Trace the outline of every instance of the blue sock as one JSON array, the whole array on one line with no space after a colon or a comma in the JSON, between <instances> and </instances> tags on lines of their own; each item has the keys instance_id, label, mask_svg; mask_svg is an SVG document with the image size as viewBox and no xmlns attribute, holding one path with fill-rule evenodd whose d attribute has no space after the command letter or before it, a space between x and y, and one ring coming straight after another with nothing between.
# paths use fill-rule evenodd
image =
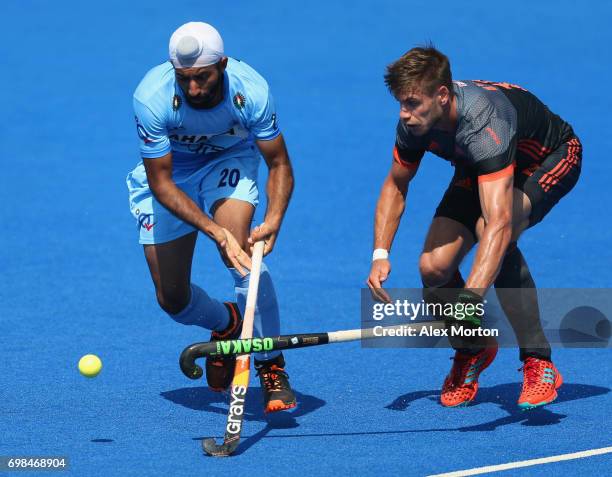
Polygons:
<instances>
[{"instance_id":1,"label":"blue sock","mask_svg":"<svg viewBox=\"0 0 612 477\"><path fill-rule=\"evenodd\" d=\"M273 283L268 269L266 265L262 262L257 301L255 310L253 336L256 337L267 337L280 335L280 329L279 308ZM238 306L244 316L250 273L243 277L234 269L230 268L229 270L234 279ZM259 361L264 361L272 359L280 355L280 351L273 351L271 352L259 353L255 354L255 358Z\"/></svg>"},{"instance_id":2,"label":"blue sock","mask_svg":"<svg viewBox=\"0 0 612 477\"><path fill-rule=\"evenodd\" d=\"M189 304L180 312L174 315L168 314L176 322L186 325L193 325L212 330L220 331L225 329L229 323L229 314L227 308L219 301L211 298L206 292L195 284L191 284L191 295Z\"/></svg>"}]
</instances>

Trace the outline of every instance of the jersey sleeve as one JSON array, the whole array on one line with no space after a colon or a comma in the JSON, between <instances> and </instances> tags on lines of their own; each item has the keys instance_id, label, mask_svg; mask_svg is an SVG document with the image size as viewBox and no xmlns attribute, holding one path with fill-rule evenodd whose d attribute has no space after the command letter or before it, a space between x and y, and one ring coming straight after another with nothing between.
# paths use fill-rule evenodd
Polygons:
<instances>
[{"instance_id":1,"label":"jersey sleeve","mask_svg":"<svg viewBox=\"0 0 612 477\"><path fill-rule=\"evenodd\" d=\"M471 159L474 172L478 175L480 182L499 178L513 173L516 150L516 135L515 128L505 119L489 114L486 118L481 118L481 122L475 130L467 139L467 152Z\"/></svg>"},{"instance_id":2,"label":"jersey sleeve","mask_svg":"<svg viewBox=\"0 0 612 477\"><path fill-rule=\"evenodd\" d=\"M396 132L396 139L393 151L393 160L404 167L413 169L417 168L425 152L425 150L406 129L402 122L398 121Z\"/></svg>"},{"instance_id":3,"label":"jersey sleeve","mask_svg":"<svg viewBox=\"0 0 612 477\"><path fill-rule=\"evenodd\" d=\"M171 147L165 122L146 105L135 98L133 101L137 131L140 143L140 153L143 158L156 158L164 156L171 151Z\"/></svg>"},{"instance_id":4,"label":"jersey sleeve","mask_svg":"<svg viewBox=\"0 0 612 477\"><path fill-rule=\"evenodd\" d=\"M257 140L271 140L275 138L280 134L280 130L278 124L274 100L269 88L267 85L258 87L259 91L254 97L253 103L251 104L248 112L249 116L247 119L247 127Z\"/></svg>"}]
</instances>

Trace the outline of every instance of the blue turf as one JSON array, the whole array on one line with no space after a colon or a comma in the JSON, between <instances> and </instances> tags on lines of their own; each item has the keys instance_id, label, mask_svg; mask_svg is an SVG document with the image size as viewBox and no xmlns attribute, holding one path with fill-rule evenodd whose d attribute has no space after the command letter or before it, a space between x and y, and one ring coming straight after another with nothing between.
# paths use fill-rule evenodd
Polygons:
<instances>
[{"instance_id":1,"label":"blue turf","mask_svg":"<svg viewBox=\"0 0 612 477\"><path fill-rule=\"evenodd\" d=\"M359 327L359 291L368 272L374 204L389 163L398 108L381 83L384 66L413 45L430 39L451 58L455 77L509 81L528 87L575 127L585 146L583 175L575 189L540 225L523 236L523 250L540 287L608 287L612 258L609 191L611 138L606 120L612 104L607 87L612 70L608 50L612 40L608 19L612 10L605 2L584 6L569 1L484 4L465 2L269 2L254 7L252 2L130 2L111 0L101 3L28 1L3 3L0 49L3 64L0 127L5 165L0 176L0 336L0 455L69 455L74 475L197 475L226 470L273 475L303 471L313 475L337 473L421 475L578 451L612 445L610 351L557 351L554 358L566 381L555 404L526 413L516 408L521 376L516 352L505 349L483 374L476 404L464 409L443 409L436 403L450 353L444 350L367 350L351 343L287 353L288 370L301 403L293 414L265 422L257 382L249 392L244 438L237 457L223 461L203 457L199 439L222 434L227 406L219 396L182 376L176 360L185 345L208 338L200 329L177 326L157 308L133 221L128 212L124 177L138 160L130 94L146 70L165 59L168 36L181 23L194 19L209 21L223 33L227 52L250 63L270 81L295 169L298 185L276 249L268 261L276 281L285 331L307 332ZM429 221L453 170L443 160L428 156L411 188L408 207L395 243L390 286L419 286L417 260ZM194 280L215 297L230 299L233 284L210 243L201 237L194 267ZM549 473L597 474L612 464L609 455L551 465ZM96 380L86 380L75 371L80 355L98 353L105 368Z\"/></svg>"}]
</instances>

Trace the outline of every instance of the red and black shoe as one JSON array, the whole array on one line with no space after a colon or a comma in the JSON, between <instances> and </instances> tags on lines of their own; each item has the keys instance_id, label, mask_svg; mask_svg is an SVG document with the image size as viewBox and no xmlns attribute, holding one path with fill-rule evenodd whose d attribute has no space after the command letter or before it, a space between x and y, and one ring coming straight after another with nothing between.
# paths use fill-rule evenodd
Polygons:
<instances>
[{"instance_id":1,"label":"red and black shoe","mask_svg":"<svg viewBox=\"0 0 612 477\"><path fill-rule=\"evenodd\" d=\"M288 376L284 369L285 363L282 353L276 358L266 361L259 361L255 360L255 368L259 377L263 394L264 402L264 412L268 413L281 411L291 409L297 406L296 396L292 390L288 380Z\"/></svg>"},{"instance_id":2,"label":"red and black shoe","mask_svg":"<svg viewBox=\"0 0 612 477\"><path fill-rule=\"evenodd\" d=\"M221 357L208 357L206 360L206 377L209 388L214 391L219 392L225 391L231 384L234 375L236 356ZM243 319L236 303L225 302L224 304L228 310L229 314L229 323L225 330L221 331L212 331L210 341L238 339L241 334Z\"/></svg>"}]
</instances>

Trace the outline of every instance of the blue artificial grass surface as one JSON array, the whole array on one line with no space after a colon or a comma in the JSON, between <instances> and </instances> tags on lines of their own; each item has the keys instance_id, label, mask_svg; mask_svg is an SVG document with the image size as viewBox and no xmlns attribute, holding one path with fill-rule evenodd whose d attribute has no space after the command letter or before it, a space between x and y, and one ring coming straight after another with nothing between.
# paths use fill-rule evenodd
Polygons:
<instances>
[{"instance_id":1,"label":"blue artificial grass surface","mask_svg":"<svg viewBox=\"0 0 612 477\"><path fill-rule=\"evenodd\" d=\"M178 367L179 352L189 343L209 339L205 330L178 326L158 309L127 201L124 177L139 159L130 96L146 70L165 60L170 33L185 20L206 20L223 34L227 52L256 68L272 85L281 124L295 168L297 186L277 247L268 260L280 301L284 333L358 328L360 290L368 273L374 204L389 164L398 107L381 82L385 65L416 44L431 40L450 57L455 78L483 78L525 85L574 126L584 145L584 166L579 184L543 222L522 237L522 248L539 287L608 287L612 260L609 181L611 141L605 121L612 103L604 87L612 69L606 50L612 39L608 26L609 4L579 5L569 1L486 5L415 2L351 2L269 3L121 2L114 0L102 3L23 1L4 5L1 52L3 58L1 131L5 166L0 177L1 235L0 260L0 403L0 455L66 455L73 475L198 475L222 472L337 474L392 474L423 475L604 447L612 444L610 350L555 350L554 358L566 381L555 404L525 413L516 408L521 378L516 351L504 349L483 376L476 404L464 409L443 409L438 403L439 388L450 366L448 350L363 349L356 343L287 352L287 369L301 405L293 414L264 418L258 382L251 380L242 443L235 458L222 460L203 457L200 439L223 434L227 399L184 377ZM388 286L420 287L417 262L429 221L453 171L444 161L428 155L411 187L407 209L393 249L394 270ZM200 236L192 279L215 297L231 299L232 282L208 240ZM600 474L611 465L610 455L541 466L551 473ZM89 381L78 374L75 363L85 353L99 354L105 365L100 376ZM507 474L532 475L530 467Z\"/></svg>"}]
</instances>

